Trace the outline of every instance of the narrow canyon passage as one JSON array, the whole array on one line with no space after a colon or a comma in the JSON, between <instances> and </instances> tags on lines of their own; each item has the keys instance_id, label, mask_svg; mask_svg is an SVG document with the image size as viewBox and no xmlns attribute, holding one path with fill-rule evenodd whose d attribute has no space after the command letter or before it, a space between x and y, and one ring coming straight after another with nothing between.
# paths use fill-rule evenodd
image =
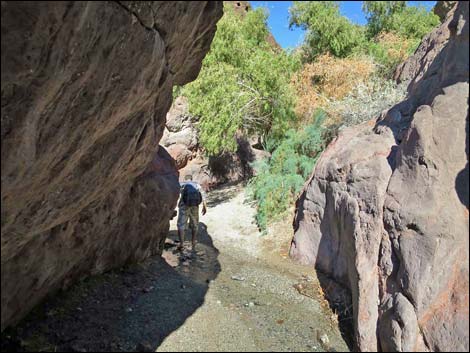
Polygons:
<instances>
[{"instance_id":1,"label":"narrow canyon passage","mask_svg":"<svg viewBox=\"0 0 470 353\"><path fill-rule=\"evenodd\" d=\"M337 319L322 296L319 283L312 269L292 263L285 255L289 239L288 229L281 235L273 232L283 232L280 226L262 237L253 221L255 209L247 203L244 187L235 185L223 187L208 194L208 213L200 219L200 241L192 257L187 242L184 253L176 252L176 217L172 222L163 257L153 257L140 264L86 279L41 305L15 329L2 333L2 349L34 351L296 351L345 351L348 347L340 331ZM299 285L309 289L308 296L298 293Z\"/></svg>"}]
</instances>

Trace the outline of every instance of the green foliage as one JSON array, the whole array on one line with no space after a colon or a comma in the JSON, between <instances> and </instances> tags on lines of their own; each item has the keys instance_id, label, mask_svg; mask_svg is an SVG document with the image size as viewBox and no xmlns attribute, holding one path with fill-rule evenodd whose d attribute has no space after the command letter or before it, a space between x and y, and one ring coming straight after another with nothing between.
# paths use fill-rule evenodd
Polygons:
<instances>
[{"instance_id":1,"label":"green foliage","mask_svg":"<svg viewBox=\"0 0 470 353\"><path fill-rule=\"evenodd\" d=\"M340 14L338 2L332 1L294 1L293 5L290 9L290 26L297 26L307 31L304 45L304 49L309 59L312 60L317 56L328 52L337 57L345 57L351 54L355 47L364 41L364 33L363 28L350 22L348 19Z\"/></svg>"},{"instance_id":2,"label":"green foliage","mask_svg":"<svg viewBox=\"0 0 470 353\"><path fill-rule=\"evenodd\" d=\"M373 37L389 27L389 22L391 18L395 14L402 11L406 6L406 1L363 1L362 11L366 14L367 20L367 33L369 38L373 38Z\"/></svg>"},{"instance_id":3,"label":"green foliage","mask_svg":"<svg viewBox=\"0 0 470 353\"><path fill-rule=\"evenodd\" d=\"M406 38L420 39L434 27L440 23L438 16L431 12L426 11L424 7L407 6L406 1L364 1L363 6L363 10L366 14L368 22L367 25L367 33L369 38L372 38L384 31L389 32L394 32Z\"/></svg>"},{"instance_id":4,"label":"green foliage","mask_svg":"<svg viewBox=\"0 0 470 353\"><path fill-rule=\"evenodd\" d=\"M397 66L414 53L420 42L420 40L415 38L407 38L392 32L382 32L372 40L364 42L363 46L357 48L356 52L361 55L365 54L372 58L377 66L377 74L382 77L387 78L391 78Z\"/></svg>"},{"instance_id":5,"label":"green foliage","mask_svg":"<svg viewBox=\"0 0 470 353\"><path fill-rule=\"evenodd\" d=\"M181 93L189 98L191 113L199 117L200 142L208 155L216 155L224 152L236 150L236 136L239 132L245 135L256 134L266 138L279 139L295 118L293 111L294 97L289 84L291 73L300 65L296 56L281 51L277 52L266 41L268 30L266 24L266 14L261 8L248 12L245 17L235 13L230 6L226 6L224 15L218 23L218 28L210 50L203 63L202 69L198 79L184 87Z\"/></svg>"},{"instance_id":6,"label":"green foliage","mask_svg":"<svg viewBox=\"0 0 470 353\"><path fill-rule=\"evenodd\" d=\"M249 187L252 198L257 202L257 214L256 219L260 228L265 230L268 223L273 220L287 210L302 187L306 179L310 174L319 155L326 145L323 136L323 130L321 126L326 114L322 111L318 111L315 115L315 123L307 126L298 131L291 129L287 131L284 138L273 152L269 160L264 160L253 166L257 175L250 180Z\"/></svg>"},{"instance_id":7,"label":"green foliage","mask_svg":"<svg viewBox=\"0 0 470 353\"><path fill-rule=\"evenodd\" d=\"M384 77L389 77L398 64L414 51L424 35L439 23L438 16L422 7L408 6L406 1L364 1L363 10L366 14L368 22L366 26L361 26L351 23L346 17L341 15L339 9L339 1L295 1L290 10L290 26L297 26L307 31L303 47L307 61L312 62L321 54L329 53L335 57L342 58L352 55L367 55L372 57L380 67L379 74ZM385 34L391 34L393 39L399 38L399 40L379 40Z\"/></svg>"}]
</instances>

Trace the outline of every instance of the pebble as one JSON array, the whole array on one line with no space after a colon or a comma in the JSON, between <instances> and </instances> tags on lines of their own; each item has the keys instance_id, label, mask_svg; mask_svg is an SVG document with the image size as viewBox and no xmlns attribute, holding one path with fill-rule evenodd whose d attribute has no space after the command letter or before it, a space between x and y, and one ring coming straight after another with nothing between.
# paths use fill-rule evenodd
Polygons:
<instances>
[{"instance_id":1,"label":"pebble","mask_svg":"<svg viewBox=\"0 0 470 353\"><path fill-rule=\"evenodd\" d=\"M322 334L320 337L320 341L323 345L327 345L329 343L329 339L327 335L328 334Z\"/></svg>"},{"instance_id":2,"label":"pebble","mask_svg":"<svg viewBox=\"0 0 470 353\"><path fill-rule=\"evenodd\" d=\"M149 345L151 344L145 343L139 343L136 348L138 352L154 352L154 349Z\"/></svg>"},{"instance_id":3,"label":"pebble","mask_svg":"<svg viewBox=\"0 0 470 353\"><path fill-rule=\"evenodd\" d=\"M142 290L144 293L148 293L155 288L152 286L151 286L147 288L143 288Z\"/></svg>"}]
</instances>

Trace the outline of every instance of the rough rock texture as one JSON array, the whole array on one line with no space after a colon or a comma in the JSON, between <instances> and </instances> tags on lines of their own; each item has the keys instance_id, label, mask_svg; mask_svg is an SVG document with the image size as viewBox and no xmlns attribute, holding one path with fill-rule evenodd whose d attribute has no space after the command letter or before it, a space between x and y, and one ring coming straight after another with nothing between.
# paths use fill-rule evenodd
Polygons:
<instances>
[{"instance_id":1,"label":"rough rock texture","mask_svg":"<svg viewBox=\"0 0 470 353\"><path fill-rule=\"evenodd\" d=\"M433 13L437 15L440 19L442 23L447 17L448 12L454 7L457 2L458 1L437 1L437 2L433 9Z\"/></svg>"},{"instance_id":2,"label":"rough rock texture","mask_svg":"<svg viewBox=\"0 0 470 353\"><path fill-rule=\"evenodd\" d=\"M355 344L362 351L406 351L411 350L454 351L469 351L469 269L468 265L469 229L469 126L468 115L469 83L469 57L468 2L460 2L437 32L448 38L436 38L436 42L445 43L439 52L427 38L421 43L432 47L418 49L429 53L425 65L418 66L408 90L408 98L381 115L378 120L343 130L322 155L298 200L294 223L295 233L290 253L293 258L314 266L350 289L353 303Z\"/></svg>"},{"instance_id":3,"label":"rough rock texture","mask_svg":"<svg viewBox=\"0 0 470 353\"><path fill-rule=\"evenodd\" d=\"M1 328L15 323L48 294L83 276L101 272L129 261L135 261L160 251L178 195L179 188L176 167L170 156L158 144L163 132L166 114L171 104L172 85L183 84L195 78L215 32L215 24L222 14L222 2L15 2L1 1L1 201L1 299L2 303Z\"/></svg>"},{"instance_id":4,"label":"rough rock texture","mask_svg":"<svg viewBox=\"0 0 470 353\"><path fill-rule=\"evenodd\" d=\"M191 174L193 179L199 183L206 191L218 185L229 182L237 182L249 178L253 173L250 163L256 160L270 156L267 152L254 148L258 144L257 140L249 141L241 135L238 139L238 150L234 153L226 153L220 156L207 158L204 154L199 144L198 131L196 127L198 118L193 116L189 113L189 104L187 99L182 96L178 96L175 100L171 108L167 114L167 119L166 126L161 143L175 160L180 171L180 180L184 180L186 174Z\"/></svg>"},{"instance_id":5,"label":"rough rock texture","mask_svg":"<svg viewBox=\"0 0 470 353\"><path fill-rule=\"evenodd\" d=\"M437 27L427 35L425 36L413 55L396 68L393 78L398 83L409 81L419 81L432 63L434 59L447 43L450 36L449 22L453 19L451 12L455 9L456 1L439 1L434 9L438 14L444 23L440 26Z\"/></svg>"},{"instance_id":6,"label":"rough rock texture","mask_svg":"<svg viewBox=\"0 0 470 353\"><path fill-rule=\"evenodd\" d=\"M167 149L172 158L175 160L177 168L180 169L184 168L192 157L193 153L183 144L172 144L174 145L170 145Z\"/></svg>"}]
</instances>

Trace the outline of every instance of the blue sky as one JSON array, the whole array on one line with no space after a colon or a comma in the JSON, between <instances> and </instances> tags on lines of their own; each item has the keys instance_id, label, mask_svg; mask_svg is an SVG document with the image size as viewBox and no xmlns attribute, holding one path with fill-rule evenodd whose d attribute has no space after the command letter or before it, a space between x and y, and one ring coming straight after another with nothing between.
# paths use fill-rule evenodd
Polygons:
<instances>
[{"instance_id":1,"label":"blue sky","mask_svg":"<svg viewBox=\"0 0 470 353\"><path fill-rule=\"evenodd\" d=\"M292 1L249 1L253 8L262 7L266 7L269 12L268 25L273 35L277 41L283 48L294 47L302 43L304 32L300 29L296 28L290 31L288 27L289 21L289 17L288 8L292 5ZM366 19L361 9L362 5L362 1L340 1L340 8L341 14L349 18L352 22L360 24L366 24ZM436 1L408 1L411 6L424 5L429 11L435 5Z\"/></svg>"}]
</instances>

